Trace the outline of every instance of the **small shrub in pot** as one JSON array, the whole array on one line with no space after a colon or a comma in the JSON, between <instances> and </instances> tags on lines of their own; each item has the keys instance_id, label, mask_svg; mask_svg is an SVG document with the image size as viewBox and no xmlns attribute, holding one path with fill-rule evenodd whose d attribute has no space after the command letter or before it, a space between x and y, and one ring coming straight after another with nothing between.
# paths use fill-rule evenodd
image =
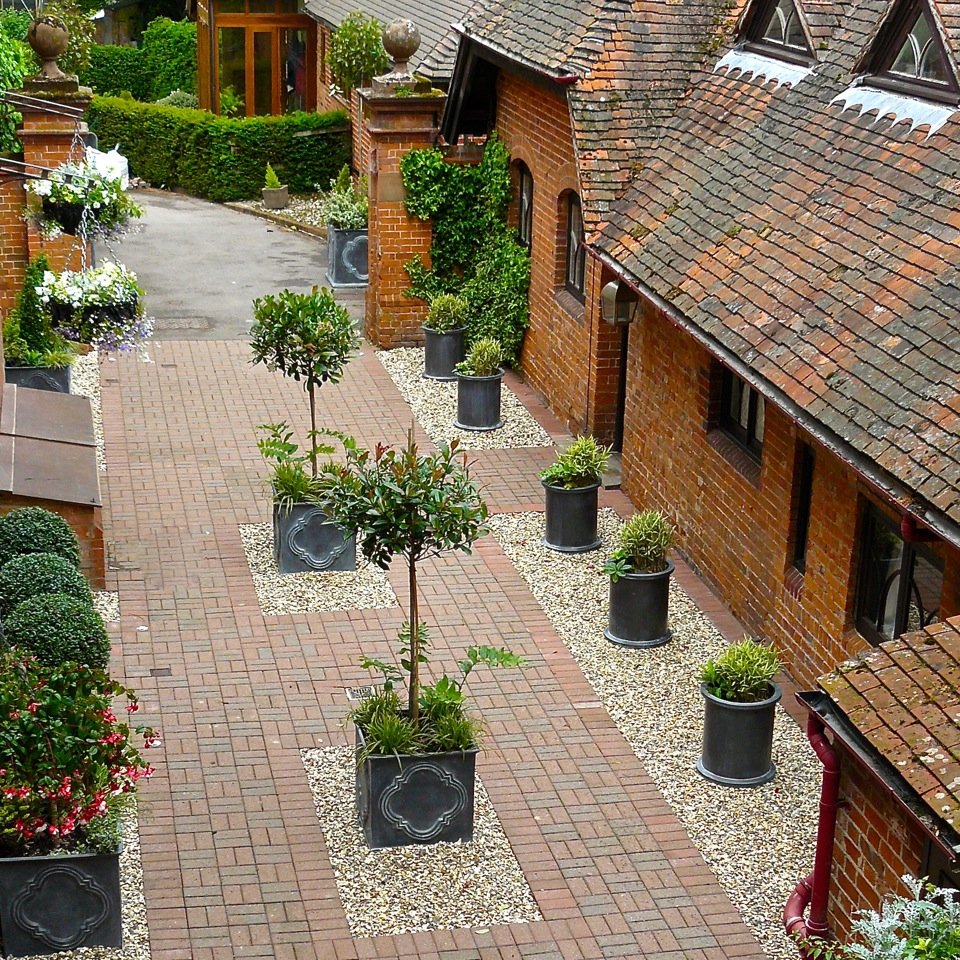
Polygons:
<instances>
[{"instance_id":1,"label":"small shrub in pot","mask_svg":"<svg viewBox=\"0 0 960 960\"><path fill-rule=\"evenodd\" d=\"M102 618L88 602L63 594L42 594L31 598L18 605L4 622L4 643L35 656L45 665L52 666L66 662L76 662L104 670L109 662L110 644Z\"/></svg>"},{"instance_id":2,"label":"small shrub in pot","mask_svg":"<svg viewBox=\"0 0 960 960\"><path fill-rule=\"evenodd\" d=\"M462 376L473 377L490 377L500 372L502 360L502 350L498 341L491 338L482 338L475 341L468 352L467 357L456 366L456 372Z\"/></svg>"},{"instance_id":3,"label":"small shrub in pot","mask_svg":"<svg viewBox=\"0 0 960 960\"><path fill-rule=\"evenodd\" d=\"M7 562L0 571L0 616L5 617L22 602L42 594L65 594L92 606L92 594L89 584L72 562L55 554L37 553L20 555Z\"/></svg>"},{"instance_id":4,"label":"small shrub in pot","mask_svg":"<svg viewBox=\"0 0 960 960\"><path fill-rule=\"evenodd\" d=\"M762 701L770 695L771 681L781 665L780 657L772 645L761 644L747 637L742 642L730 645L718 657L709 659L701 669L700 679L710 693L717 698L731 702L750 703Z\"/></svg>"},{"instance_id":5,"label":"small shrub in pot","mask_svg":"<svg viewBox=\"0 0 960 960\"><path fill-rule=\"evenodd\" d=\"M455 370L457 377L457 416L453 426L459 429L478 431L497 430L501 425L502 350L499 342L491 338L480 338L473 343L465 360L456 365Z\"/></svg>"},{"instance_id":6,"label":"small shrub in pot","mask_svg":"<svg viewBox=\"0 0 960 960\"><path fill-rule=\"evenodd\" d=\"M466 323L468 306L463 298L455 294L442 293L436 296L431 302L424 326L434 332L443 334L464 327Z\"/></svg>"},{"instance_id":7,"label":"small shrub in pot","mask_svg":"<svg viewBox=\"0 0 960 960\"><path fill-rule=\"evenodd\" d=\"M548 548L567 553L583 552L597 548L600 543L597 535L598 515L598 491L611 449L603 446L592 437L586 436L576 439L564 450L559 453L555 462L541 472L540 477L545 489L545 535L543 541Z\"/></svg>"},{"instance_id":8,"label":"small shrub in pot","mask_svg":"<svg viewBox=\"0 0 960 960\"><path fill-rule=\"evenodd\" d=\"M0 568L15 556L32 553L52 553L63 557L79 568L80 562L79 542L76 535L66 520L59 515L38 507L26 507L11 511L0 518Z\"/></svg>"},{"instance_id":9,"label":"small shrub in pot","mask_svg":"<svg viewBox=\"0 0 960 960\"><path fill-rule=\"evenodd\" d=\"M282 183L270 163L268 162L265 169L264 187L261 192L263 206L271 210L280 210L285 209L289 201L289 195L287 185Z\"/></svg>"},{"instance_id":10,"label":"small shrub in pot","mask_svg":"<svg viewBox=\"0 0 960 960\"><path fill-rule=\"evenodd\" d=\"M564 450L559 453L555 462L541 472L540 479L546 484L568 490L600 483L612 449L599 444L592 436L584 436L576 439Z\"/></svg>"},{"instance_id":11,"label":"small shrub in pot","mask_svg":"<svg viewBox=\"0 0 960 960\"><path fill-rule=\"evenodd\" d=\"M662 512L649 510L635 515L621 527L618 545L604 569L614 582L624 575L642 573L656 573L664 570L668 565L666 555L673 542L674 530Z\"/></svg>"},{"instance_id":12,"label":"small shrub in pot","mask_svg":"<svg viewBox=\"0 0 960 960\"><path fill-rule=\"evenodd\" d=\"M468 306L462 297L448 293L440 293L431 300L429 312L423 324L425 345L424 376L430 379L445 380L455 379L455 366L463 360Z\"/></svg>"}]
</instances>

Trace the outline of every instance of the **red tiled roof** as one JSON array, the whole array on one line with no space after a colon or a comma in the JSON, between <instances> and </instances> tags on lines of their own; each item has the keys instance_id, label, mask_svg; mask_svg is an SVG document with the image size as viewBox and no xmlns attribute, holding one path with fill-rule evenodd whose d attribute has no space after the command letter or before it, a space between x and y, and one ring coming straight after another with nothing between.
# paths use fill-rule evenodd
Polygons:
<instances>
[{"instance_id":1,"label":"red tiled roof","mask_svg":"<svg viewBox=\"0 0 960 960\"><path fill-rule=\"evenodd\" d=\"M884 644L843 665L819 681L819 685L878 753L892 764L937 818L960 833L960 618L955 618Z\"/></svg>"}]
</instances>

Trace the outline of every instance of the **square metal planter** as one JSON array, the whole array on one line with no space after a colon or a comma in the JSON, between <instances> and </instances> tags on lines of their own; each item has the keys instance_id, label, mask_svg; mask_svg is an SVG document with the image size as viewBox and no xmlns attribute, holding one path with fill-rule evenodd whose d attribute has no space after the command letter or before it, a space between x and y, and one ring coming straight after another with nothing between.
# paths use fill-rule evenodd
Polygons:
<instances>
[{"instance_id":1,"label":"square metal planter","mask_svg":"<svg viewBox=\"0 0 960 960\"><path fill-rule=\"evenodd\" d=\"M329 521L323 511L314 503L295 504L288 510L274 503L273 514L273 534L274 556L280 573L318 572L329 571L352 571L356 569L356 541L354 536L345 537L341 528Z\"/></svg>"},{"instance_id":2,"label":"square metal planter","mask_svg":"<svg viewBox=\"0 0 960 960\"><path fill-rule=\"evenodd\" d=\"M11 383L21 387L69 394L71 382L71 367L45 367L5 365L5 379L7 383Z\"/></svg>"},{"instance_id":3,"label":"square metal planter","mask_svg":"<svg viewBox=\"0 0 960 960\"><path fill-rule=\"evenodd\" d=\"M367 285L369 272L368 259L368 237L367 230L343 230L328 224L327 230L328 258L327 281L333 288L354 287L362 287Z\"/></svg>"}]
</instances>

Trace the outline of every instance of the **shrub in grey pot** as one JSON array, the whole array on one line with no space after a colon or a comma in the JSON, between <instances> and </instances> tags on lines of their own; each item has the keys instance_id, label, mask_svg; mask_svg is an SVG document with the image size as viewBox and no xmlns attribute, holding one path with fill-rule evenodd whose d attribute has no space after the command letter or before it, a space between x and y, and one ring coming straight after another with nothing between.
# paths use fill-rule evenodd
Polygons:
<instances>
[{"instance_id":1,"label":"shrub in grey pot","mask_svg":"<svg viewBox=\"0 0 960 960\"><path fill-rule=\"evenodd\" d=\"M328 261L327 280L333 288L366 286L368 279L368 219L369 207L367 178L363 177L354 182L349 167L346 163L337 177L331 180L331 188L322 201L321 211L327 226Z\"/></svg>"},{"instance_id":2,"label":"shrub in grey pot","mask_svg":"<svg viewBox=\"0 0 960 960\"><path fill-rule=\"evenodd\" d=\"M309 295L285 291L253 301L255 322L251 330L252 363L262 363L303 384L309 399L310 423L310 445L302 456L292 430L286 423L260 425L267 433L257 444L261 452L273 465L271 481L274 504L274 553L281 573L355 569L355 548L344 541L349 539L330 525L317 501L318 457L333 450L317 444L316 391L324 382L338 383L346 364L359 345L356 329L345 308L337 304L330 291L316 287Z\"/></svg>"},{"instance_id":3,"label":"shrub in grey pot","mask_svg":"<svg viewBox=\"0 0 960 960\"><path fill-rule=\"evenodd\" d=\"M562 552L583 552L598 548L600 542L597 536L598 491L611 449L601 445L592 437L586 436L575 439L540 476L545 492L545 517L546 531L543 542L548 548Z\"/></svg>"},{"instance_id":4,"label":"shrub in grey pot","mask_svg":"<svg viewBox=\"0 0 960 960\"><path fill-rule=\"evenodd\" d=\"M451 381L456 379L455 366L464 359L466 321L468 306L464 298L451 294L439 294L431 302L429 311L423 326L425 342L424 378Z\"/></svg>"},{"instance_id":5,"label":"shrub in grey pot","mask_svg":"<svg viewBox=\"0 0 960 960\"><path fill-rule=\"evenodd\" d=\"M781 689L771 680L782 664L773 646L758 643L746 636L741 643L731 645L720 655L707 661L700 673L701 690L705 703L704 728L702 754L696 765L698 772L709 780L726 786L747 787L760 785L774 778L776 770L771 758L776 705L781 698Z\"/></svg>"},{"instance_id":6,"label":"shrub in grey pot","mask_svg":"<svg viewBox=\"0 0 960 960\"><path fill-rule=\"evenodd\" d=\"M481 338L473 343L465 360L456 365L457 389L457 415L454 426L460 429L475 431L491 431L501 427L501 394L503 371L501 367L502 352L499 342L491 338Z\"/></svg>"},{"instance_id":7,"label":"shrub in grey pot","mask_svg":"<svg viewBox=\"0 0 960 960\"><path fill-rule=\"evenodd\" d=\"M604 567L604 572L610 576L609 615L606 638L617 645L638 648L655 647L668 642L672 634L668 627L669 583L674 567L665 557L673 541L673 527L659 511L645 511L634 516L623 525L617 547Z\"/></svg>"},{"instance_id":8,"label":"shrub in grey pot","mask_svg":"<svg viewBox=\"0 0 960 960\"><path fill-rule=\"evenodd\" d=\"M439 446L438 452L420 456L411 432L403 450L379 447L373 452L361 449L349 437L345 440L346 464L329 464L321 476L321 503L335 521L358 534L365 558L385 569L397 555L406 560L409 588L408 618L400 633L400 666L363 656L361 666L381 673L382 683L353 710L357 756L356 795L357 815L368 845L373 848L472 839L473 830L474 766L480 738L480 722L467 713L464 683L476 665L521 666L521 658L502 648L470 645L455 677L444 675L431 684L421 682L421 667L428 662L429 645L426 627L420 619L417 575L420 562L451 550L469 552L474 541L483 534L487 510L455 443ZM405 680L407 689L405 703L395 688Z\"/></svg>"},{"instance_id":9,"label":"shrub in grey pot","mask_svg":"<svg viewBox=\"0 0 960 960\"><path fill-rule=\"evenodd\" d=\"M268 210L281 210L287 208L289 201L288 186L281 183L271 164L266 164L265 184L262 190L262 203Z\"/></svg>"}]
</instances>

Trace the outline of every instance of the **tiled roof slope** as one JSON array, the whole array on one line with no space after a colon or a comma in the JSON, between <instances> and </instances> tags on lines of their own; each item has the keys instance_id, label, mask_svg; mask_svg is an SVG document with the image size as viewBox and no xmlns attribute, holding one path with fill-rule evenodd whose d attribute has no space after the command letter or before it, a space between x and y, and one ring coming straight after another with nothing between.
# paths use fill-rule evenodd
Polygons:
<instances>
[{"instance_id":1,"label":"tiled roof slope","mask_svg":"<svg viewBox=\"0 0 960 960\"><path fill-rule=\"evenodd\" d=\"M600 234L597 245L714 340L739 357L797 407L839 439L840 449L869 459L957 529L960 516L960 116L956 112L936 134L883 120L830 102L849 85L852 73L890 0L856 0L842 5L839 23L817 46L817 70L792 88L725 71L697 73L684 101ZM954 46L959 39L960 5L950 3L939 8Z\"/></svg>"},{"instance_id":2,"label":"tiled roof slope","mask_svg":"<svg viewBox=\"0 0 960 960\"><path fill-rule=\"evenodd\" d=\"M818 682L862 736L897 770L938 819L960 833L960 618L955 618L886 643L845 664Z\"/></svg>"},{"instance_id":3,"label":"tiled roof slope","mask_svg":"<svg viewBox=\"0 0 960 960\"><path fill-rule=\"evenodd\" d=\"M448 79L452 74L456 52L457 36L451 25L459 21L470 7L470 0L432 0L415 8L398 0L305 0L305 10L309 15L333 28L337 27L349 14L359 10L386 25L397 19L412 19L421 33L421 46L411 62L414 67L426 73L432 79Z\"/></svg>"}]
</instances>

